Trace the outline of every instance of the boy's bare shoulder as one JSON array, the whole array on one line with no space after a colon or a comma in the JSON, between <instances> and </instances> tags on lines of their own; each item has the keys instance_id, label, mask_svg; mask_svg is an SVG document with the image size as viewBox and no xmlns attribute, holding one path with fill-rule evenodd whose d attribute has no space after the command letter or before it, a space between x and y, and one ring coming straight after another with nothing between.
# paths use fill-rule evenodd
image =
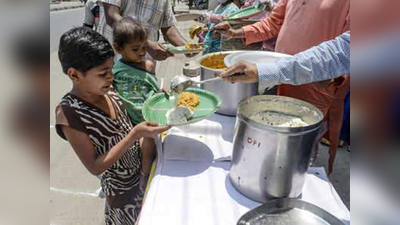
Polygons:
<instances>
[{"instance_id":1,"label":"boy's bare shoulder","mask_svg":"<svg viewBox=\"0 0 400 225\"><path fill-rule=\"evenodd\" d=\"M146 60L145 64L146 70L150 72L155 73L155 64L150 60Z\"/></svg>"}]
</instances>

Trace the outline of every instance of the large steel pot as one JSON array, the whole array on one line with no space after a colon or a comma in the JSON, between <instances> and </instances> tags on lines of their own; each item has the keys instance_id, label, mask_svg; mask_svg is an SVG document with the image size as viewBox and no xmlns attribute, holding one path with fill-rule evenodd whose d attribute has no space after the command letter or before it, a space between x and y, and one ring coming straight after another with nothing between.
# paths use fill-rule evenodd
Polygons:
<instances>
[{"instance_id":1,"label":"large steel pot","mask_svg":"<svg viewBox=\"0 0 400 225\"><path fill-rule=\"evenodd\" d=\"M232 84L228 82L224 81L225 82L212 82L201 85L201 88L207 90L216 94L221 98L222 104L220 108L217 113L230 116L235 116L237 109L237 105L239 101L246 97L253 96L258 94L258 83L250 84L246 84L240 83ZM212 55L223 54L230 54L235 53L240 51L226 51L224 52L210 53L199 58L197 61L201 69L200 73L201 75L201 80L213 78L219 76L224 69L214 69L201 65L201 61L207 57Z\"/></svg>"},{"instance_id":2,"label":"large steel pot","mask_svg":"<svg viewBox=\"0 0 400 225\"><path fill-rule=\"evenodd\" d=\"M311 104L293 98L278 96L265 96L255 96L244 99L239 103L236 122L233 153L229 177L233 185L239 192L252 199L261 202L266 202L275 198L295 198L300 197L308 168L313 145L315 143L317 136L323 117L322 112ZM267 111L271 111L299 117L309 125L303 127L280 127L265 125L250 119L251 115Z\"/></svg>"}]
</instances>

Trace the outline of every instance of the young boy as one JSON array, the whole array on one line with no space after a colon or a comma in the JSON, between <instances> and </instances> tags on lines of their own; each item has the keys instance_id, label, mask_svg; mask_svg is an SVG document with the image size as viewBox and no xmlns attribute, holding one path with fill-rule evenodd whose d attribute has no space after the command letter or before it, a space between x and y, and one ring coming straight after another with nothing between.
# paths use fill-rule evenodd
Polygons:
<instances>
[{"instance_id":1,"label":"young boy","mask_svg":"<svg viewBox=\"0 0 400 225\"><path fill-rule=\"evenodd\" d=\"M122 101L129 106L127 110L131 118L133 124L138 124L144 121L142 114L142 108L145 101L160 90L155 74L155 66L153 62L145 58L147 51L148 32L143 25L129 17L127 17L115 23L113 27L114 50L121 55L121 59L116 62L113 68L113 73L115 77L114 86ZM153 138L145 138L141 140L142 152L142 170L146 176L150 173L151 168L155 155L155 144Z\"/></svg>"},{"instance_id":2,"label":"young boy","mask_svg":"<svg viewBox=\"0 0 400 225\"><path fill-rule=\"evenodd\" d=\"M141 174L141 154L139 140L145 137L150 138L169 129L169 127L160 127L156 124L145 122L133 126L118 96L110 90L114 78L112 72L114 61L114 52L110 44L103 36L88 28L72 28L61 37L59 49L59 57L64 73L68 75L73 85L72 90L63 97L56 110L56 126L58 134L69 142L81 161L88 171L94 175L101 175L101 182L102 188L106 195L106 208L105 215L106 224L134 225L141 209L143 194L140 183L146 181Z\"/></svg>"}]
</instances>

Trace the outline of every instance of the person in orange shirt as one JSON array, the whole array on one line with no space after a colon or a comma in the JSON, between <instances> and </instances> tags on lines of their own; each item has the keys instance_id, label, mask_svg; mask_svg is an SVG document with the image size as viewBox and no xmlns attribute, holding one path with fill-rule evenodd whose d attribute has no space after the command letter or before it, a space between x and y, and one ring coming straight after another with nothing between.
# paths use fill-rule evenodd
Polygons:
<instances>
[{"instance_id":1,"label":"person in orange shirt","mask_svg":"<svg viewBox=\"0 0 400 225\"><path fill-rule=\"evenodd\" d=\"M225 36L232 38L243 38L246 45L271 39L277 36L276 52L284 53L292 55L303 51L340 35L346 31L350 30L350 0L280 0L269 16L260 22L235 30L230 27L229 23L225 22L219 24L213 29ZM288 96L309 102L319 108L324 114L328 129L325 136L331 143L329 151L330 155L328 173L332 172L340 134L342 115L343 117L343 104L350 82L350 78L348 74L331 81L294 86L286 84L279 85L278 90L278 95Z\"/></svg>"}]
</instances>

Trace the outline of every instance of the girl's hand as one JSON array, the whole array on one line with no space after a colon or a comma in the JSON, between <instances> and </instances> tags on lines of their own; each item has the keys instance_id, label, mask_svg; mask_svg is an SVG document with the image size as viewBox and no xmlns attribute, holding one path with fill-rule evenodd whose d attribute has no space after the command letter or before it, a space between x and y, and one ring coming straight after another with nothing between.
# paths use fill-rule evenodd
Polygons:
<instances>
[{"instance_id":1,"label":"girl's hand","mask_svg":"<svg viewBox=\"0 0 400 225\"><path fill-rule=\"evenodd\" d=\"M136 137L139 138L145 137L154 138L156 135L166 131L170 129L172 127L170 126L158 126L158 124L150 122L142 122L134 127L132 130L132 132L134 132Z\"/></svg>"}]
</instances>

